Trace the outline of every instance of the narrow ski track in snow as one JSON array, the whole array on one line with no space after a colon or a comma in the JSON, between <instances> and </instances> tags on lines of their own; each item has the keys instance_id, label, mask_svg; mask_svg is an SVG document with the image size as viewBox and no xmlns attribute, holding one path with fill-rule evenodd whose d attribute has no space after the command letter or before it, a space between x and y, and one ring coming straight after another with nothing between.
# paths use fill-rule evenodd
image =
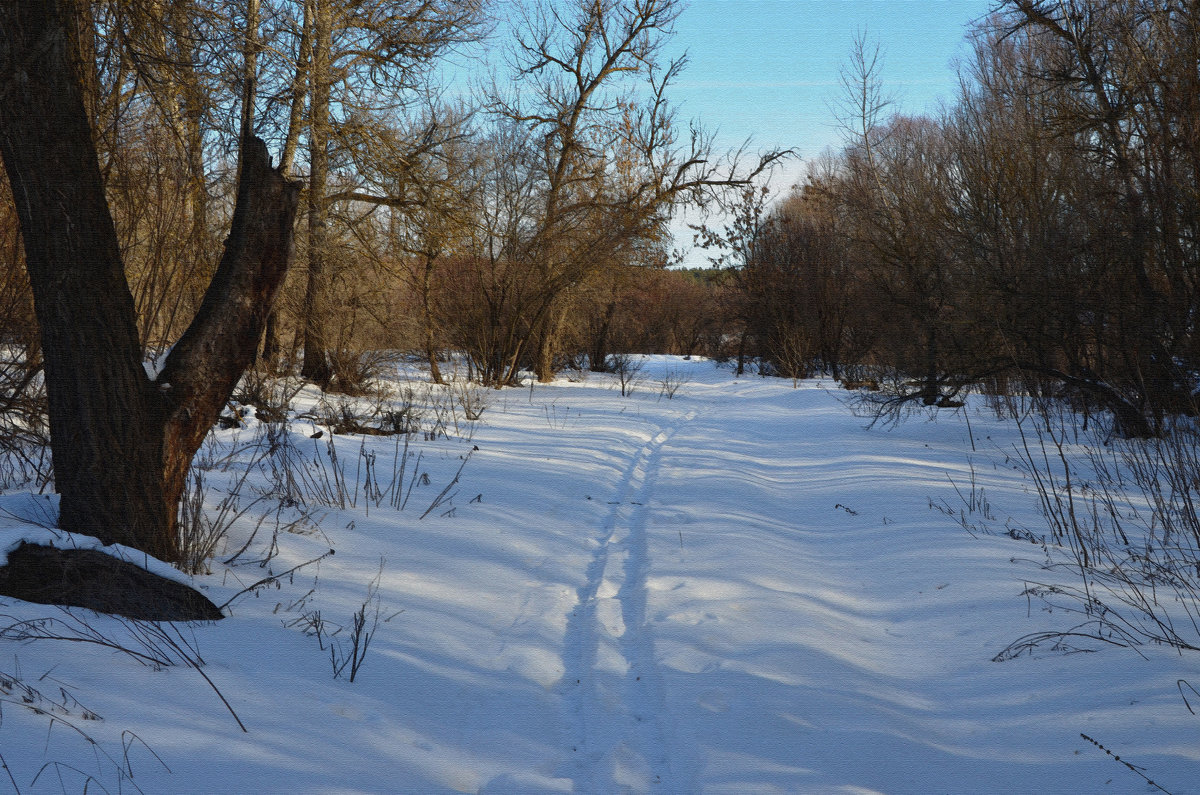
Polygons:
<instances>
[{"instance_id":1,"label":"narrow ski track in snow","mask_svg":"<svg viewBox=\"0 0 1200 795\"><path fill-rule=\"evenodd\" d=\"M666 426L655 426L653 437L637 451L621 475L617 492L595 538L596 547L575 604L568 616L563 655L565 724L570 728L569 769L561 772L572 780L574 791L583 793L677 791L661 715L664 699L662 680L655 658L653 631L646 622L648 555L647 520L664 449L678 429L698 414L691 410Z\"/></svg>"}]
</instances>

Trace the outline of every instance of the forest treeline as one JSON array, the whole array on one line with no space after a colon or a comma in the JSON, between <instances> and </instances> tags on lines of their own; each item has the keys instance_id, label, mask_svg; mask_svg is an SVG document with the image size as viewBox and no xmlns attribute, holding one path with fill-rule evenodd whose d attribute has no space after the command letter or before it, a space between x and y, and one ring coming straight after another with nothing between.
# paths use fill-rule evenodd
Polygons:
<instances>
[{"instance_id":1,"label":"forest treeline","mask_svg":"<svg viewBox=\"0 0 1200 795\"><path fill-rule=\"evenodd\" d=\"M893 408L906 401L946 406L968 388L1060 395L1111 412L1122 435L1150 436L1169 414L1194 414L1198 367L1197 304L1200 158L1200 5L1172 0L1108 0L1097 2L1010 0L974 30L957 100L936 116L892 114L878 79L878 53L860 41L845 72L847 146L815 163L806 182L777 207L766 209L749 197L743 215L744 266L736 274L743 327L755 350L782 370L820 368L886 389L878 405Z\"/></svg>"},{"instance_id":2,"label":"forest treeline","mask_svg":"<svg viewBox=\"0 0 1200 795\"><path fill-rule=\"evenodd\" d=\"M260 356L275 370L293 366L326 389L352 389L361 383L372 350L420 351L440 381L440 358L448 349L467 353L474 376L491 385L513 384L524 367L546 379L585 349L601 364L610 346L698 348L686 309L711 300L666 271L671 245L665 225L678 204L719 201L727 191L749 184L785 153L716 153L704 130L677 117L667 95L684 62L667 60L661 51L683 6L678 0L486 3L481 0L80 0L76 40L83 66L85 99L137 317L139 339L147 351L161 350L178 338L194 316L216 267L234 203L240 140L250 134L264 138L284 174L303 182L295 239L295 260L264 334ZM8 198L0 215L5 333L33 344L16 215ZM678 314L674 328L626 333L631 318L658 314ZM484 54L494 49L506 53L485 69Z\"/></svg>"}]
</instances>

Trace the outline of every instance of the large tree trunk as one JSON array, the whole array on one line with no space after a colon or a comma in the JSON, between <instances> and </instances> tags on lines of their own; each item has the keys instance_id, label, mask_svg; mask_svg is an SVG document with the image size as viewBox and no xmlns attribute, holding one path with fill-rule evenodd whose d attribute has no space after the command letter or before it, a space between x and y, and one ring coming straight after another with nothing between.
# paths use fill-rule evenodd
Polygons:
<instances>
[{"instance_id":1,"label":"large tree trunk","mask_svg":"<svg viewBox=\"0 0 1200 795\"><path fill-rule=\"evenodd\" d=\"M273 306L265 322L260 358L259 360L269 373L278 374L280 370L281 350L278 328L278 309Z\"/></svg>"},{"instance_id":2,"label":"large tree trunk","mask_svg":"<svg viewBox=\"0 0 1200 795\"><path fill-rule=\"evenodd\" d=\"M160 469L164 410L142 366L133 301L125 279L115 229L109 213L81 91L68 63L64 6L56 2L34 3L6 2L0 5L0 73L5 94L0 104L0 147L18 210L44 356L56 489L61 493L60 524L65 528L169 556L173 546L166 532L170 525L160 479L143 475Z\"/></svg>"},{"instance_id":3,"label":"large tree trunk","mask_svg":"<svg viewBox=\"0 0 1200 795\"><path fill-rule=\"evenodd\" d=\"M126 281L79 84L69 60L68 31L74 4L67 0L32 3L3 0L0 9L0 148L17 206L43 351L56 490L60 493L60 527L135 547L168 561L178 558L174 519L188 463L252 356L265 316L289 261L298 189L271 168L264 143L249 141L230 235L219 269L192 325L170 355L159 378L152 380L143 367L135 321L134 303Z\"/></svg>"},{"instance_id":4,"label":"large tree trunk","mask_svg":"<svg viewBox=\"0 0 1200 795\"><path fill-rule=\"evenodd\" d=\"M554 358L558 340L558 324L554 318L550 318L543 325L542 332L537 336L534 363L535 375L539 383L551 383L555 377Z\"/></svg>"},{"instance_id":5,"label":"large tree trunk","mask_svg":"<svg viewBox=\"0 0 1200 795\"><path fill-rule=\"evenodd\" d=\"M535 376L540 383L551 383L555 378L554 358L558 349L568 309L568 302L560 291L555 298L551 298L543 304L544 308L540 314L543 319L539 322L534 318L530 328L537 330L533 342L535 346L533 366Z\"/></svg>"}]
</instances>

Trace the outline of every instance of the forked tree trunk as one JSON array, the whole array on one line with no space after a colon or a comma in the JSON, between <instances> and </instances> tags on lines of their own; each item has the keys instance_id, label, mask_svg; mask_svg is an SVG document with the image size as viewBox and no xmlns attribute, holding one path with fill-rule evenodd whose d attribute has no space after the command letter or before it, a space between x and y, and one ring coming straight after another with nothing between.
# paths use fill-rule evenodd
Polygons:
<instances>
[{"instance_id":1,"label":"forked tree trunk","mask_svg":"<svg viewBox=\"0 0 1200 795\"><path fill-rule=\"evenodd\" d=\"M173 350L156 380L149 377L141 360L133 300L125 276L78 81L68 57L68 31L74 4L67 0L36 2L0 1L0 150L16 201L43 350L56 489L61 494L59 527L134 547L166 560L178 558L174 520L189 461L252 357L265 317L289 262L298 188L271 168L265 145L257 139L243 142L244 164L231 230L220 265L195 320Z\"/></svg>"},{"instance_id":2,"label":"forked tree trunk","mask_svg":"<svg viewBox=\"0 0 1200 795\"><path fill-rule=\"evenodd\" d=\"M161 471L173 537L175 513L191 459L234 390L240 377L252 363L271 308L291 262L295 217L301 188L271 167L266 145L257 137L243 142L242 175L230 231L221 261L194 320L172 350L154 384L167 406Z\"/></svg>"}]
</instances>

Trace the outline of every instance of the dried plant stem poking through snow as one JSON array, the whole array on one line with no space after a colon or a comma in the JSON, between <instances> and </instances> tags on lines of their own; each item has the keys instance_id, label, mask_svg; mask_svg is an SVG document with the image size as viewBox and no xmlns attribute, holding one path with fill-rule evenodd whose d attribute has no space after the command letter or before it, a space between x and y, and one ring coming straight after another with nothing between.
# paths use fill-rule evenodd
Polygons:
<instances>
[{"instance_id":1,"label":"dried plant stem poking through snow","mask_svg":"<svg viewBox=\"0 0 1200 795\"><path fill-rule=\"evenodd\" d=\"M663 373L659 381L660 389L659 395L668 399L673 399L680 388L688 383L690 379L686 372L680 369L667 368Z\"/></svg>"},{"instance_id":2,"label":"dried plant stem poking through snow","mask_svg":"<svg viewBox=\"0 0 1200 795\"><path fill-rule=\"evenodd\" d=\"M176 623L138 620L121 617L90 616L88 611L73 611L69 608L60 608L61 617L30 620L17 620L7 616L0 616L0 623L10 618L12 622L0 629L0 639L24 642L44 640L89 644L119 652L140 663L157 668L184 665L195 671L209 686L245 733L247 729L216 684L202 669L205 663L198 650L194 636L189 638Z\"/></svg>"},{"instance_id":3,"label":"dried plant stem poking through snow","mask_svg":"<svg viewBox=\"0 0 1200 795\"><path fill-rule=\"evenodd\" d=\"M1200 512L1200 432L1190 420L1170 424L1161 438L1128 440L1110 438L1096 425L1081 435L1075 418L1060 404L1042 401L1037 414L1015 419L1020 438L1008 452L1036 496L1047 531L1042 535L1010 525L1003 529L1007 535L1039 544L1045 557L1042 576L1027 578L1024 595L1077 620L1070 628L1032 631L1015 640L996 657L999 661L1034 651L1041 646L1065 650L1091 650L1097 643L1128 647L1140 653L1143 646L1160 644L1183 651L1200 652ZM966 490L953 484L962 506L956 518L971 533L995 527L994 508L984 494L973 465ZM955 515L948 502L938 509Z\"/></svg>"},{"instance_id":4,"label":"dried plant stem poking through snow","mask_svg":"<svg viewBox=\"0 0 1200 795\"><path fill-rule=\"evenodd\" d=\"M341 678L349 667L348 680L354 682L365 659L370 643L380 624L381 608L378 590L385 563L381 560L378 573L368 586L367 598L354 613L351 620L351 627L344 638L339 638L336 630L330 637L330 656L334 679Z\"/></svg>"},{"instance_id":5,"label":"dried plant stem poking through snow","mask_svg":"<svg viewBox=\"0 0 1200 795\"><path fill-rule=\"evenodd\" d=\"M102 724L103 717L79 702L72 693L73 687L54 678L49 670L38 679L39 687L23 678L18 663L14 673L0 670L0 731L3 727L6 707L12 712L19 711L46 722L46 744L56 734L66 733L77 738L90 749L97 764L94 773L84 771L72 763L56 760L47 761L37 771L30 783L31 788L44 775L55 777L65 791L67 781L78 781L85 792L93 785L103 791L110 791L103 785L110 775L115 777L118 792L127 787L138 793L144 792L136 783L131 753L136 748L143 750L163 770L169 774L170 769L158 754L138 735L127 730L120 733L120 754L113 754L84 727L90 724ZM0 766L14 791L19 794L22 790L7 760L0 753Z\"/></svg>"},{"instance_id":6,"label":"dried plant stem poking through snow","mask_svg":"<svg viewBox=\"0 0 1200 795\"><path fill-rule=\"evenodd\" d=\"M1096 740L1084 733L1080 733L1081 738L1090 743L1110 757L1116 762L1120 764L1141 778L1146 782L1147 787L1170 795L1169 791L1165 789L1147 776L1144 769L1137 766L1122 758Z\"/></svg>"}]
</instances>

